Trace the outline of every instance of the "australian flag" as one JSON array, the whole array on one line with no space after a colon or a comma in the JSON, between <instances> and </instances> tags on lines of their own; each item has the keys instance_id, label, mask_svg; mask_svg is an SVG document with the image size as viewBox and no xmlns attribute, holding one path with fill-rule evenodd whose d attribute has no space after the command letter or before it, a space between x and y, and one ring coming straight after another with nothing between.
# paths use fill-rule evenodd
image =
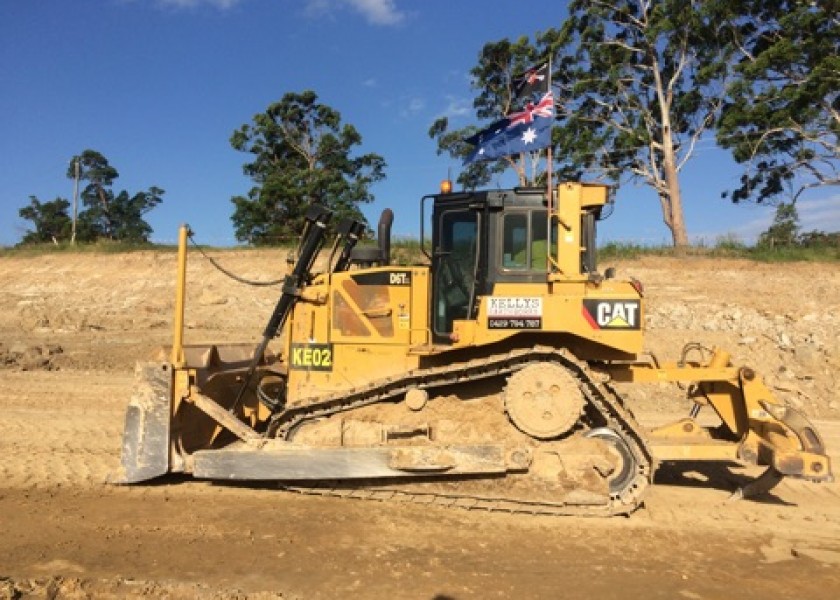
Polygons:
<instances>
[{"instance_id":1,"label":"australian flag","mask_svg":"<svg viewBox=\"0 0 840 600\"><path fill-rule=\"evenodd\" d=\"M513 79L513 87L514 97L518 99L530 99L535 95L542 95L549 91L549 79L548 75L549 63L546 61L530 68L526 71Z\"/></svg>"},{"instance_id":2,"label":"australian flag","mask_svg":"<svg viewBox=\"0 0 840 600\"><path fill-rule=\"evenodd\" d=\"M555 114L553 94L549 91L543 95L538 103L528 103L523 110L509 114L486 129L464 140L476 147L465 159L464 164L469 164L476 161L494 160L505 156L547 148L551 143L551 132Z\"/></svg>"}]
</instances>

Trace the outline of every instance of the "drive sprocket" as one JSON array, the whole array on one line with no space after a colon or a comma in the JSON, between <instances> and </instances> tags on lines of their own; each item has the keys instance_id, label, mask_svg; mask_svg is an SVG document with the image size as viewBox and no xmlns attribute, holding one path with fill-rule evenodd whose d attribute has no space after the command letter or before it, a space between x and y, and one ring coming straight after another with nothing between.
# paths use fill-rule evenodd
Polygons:
<instances>
[{"instance_id":1,"label":"drive sprocket","mask_svg":"<svg viewBox=\"0 0 840 600\"><path fill-rule=\"evenodd\" d=\"M577 422L585 405L584 396L575 377L560 365L546 362L529 365L516 372L509 377L504 393L505 409L511 422L522 432L537 439L544 440L557 438L571 430Z\"/></svg>"}]
</instances>

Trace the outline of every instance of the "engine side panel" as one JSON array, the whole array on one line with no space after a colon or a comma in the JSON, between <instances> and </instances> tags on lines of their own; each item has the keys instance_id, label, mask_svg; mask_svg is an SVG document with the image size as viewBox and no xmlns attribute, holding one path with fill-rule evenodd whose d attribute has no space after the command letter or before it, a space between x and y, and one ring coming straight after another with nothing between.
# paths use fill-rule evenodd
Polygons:
<instances>
[{"instance_id":1,"label":"engine side panel","mask_svg":"<svg viewBox=\"0 0 840 600\"><path fill-rule=\"evenodd\" d=\"M329 392L361 386L375 379L404 373L418 366L418 358L409 354L410 346L428 342L428 306L429 272L427 267L379 267L333 274L316 281L307 291L309 296L320 300L313 302L300 302L296 305L286 341L286 354L289 371L288 395L291 401L319 396Z\"/></svg>"}]
</instances>

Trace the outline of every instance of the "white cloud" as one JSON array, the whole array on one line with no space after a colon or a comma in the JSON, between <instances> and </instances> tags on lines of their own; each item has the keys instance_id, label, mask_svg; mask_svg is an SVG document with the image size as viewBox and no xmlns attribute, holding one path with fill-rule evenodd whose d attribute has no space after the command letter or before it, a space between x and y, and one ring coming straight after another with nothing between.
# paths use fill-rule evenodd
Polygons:
<instances>
[{"instance_id":1,"label":"white cloud","mask_svg":"<svg viewBox=\"0 0 840 600\"><path fill-rule=\"evenodd\" d=\"M370 23L380 25L394 25L403 21L406 14L396 9L394 0L347 0L354 8L365 16Z\"/></svg>"},{"instance_id":2,"label":"white cloud","mask_svg":"<svg viewBox=\"0 0 840 600\"><path fill-rule=\"evenodd\" d=\"M189 9L207 5L215 7L221 10L227 10L243 2L245 0L157 0L159 5L181 9Z\"/></svg>"},{"instance_id":3,"label":"white cloud","mask_svg":"<svg viewBox=\"0 0 840 600\"><path fill-rule=\"evenodd\" d=\"M799 217L800 231L804 233L810 232L815 230L825 232L840 232L840 194L821 198L805 199L798 201L796 206ZM742 207L746 209L753 208L762 210L762 214L735 227L731 227L723 231L712 231L694 234L690 237L707 242L714 241L717 237L731 235L746 243L755 243L761 233L765 231L772 225L775 215L775 208L769 206Z\"/></svg>"},{"instance_id":4,"label":"white cloud","mask_svg":"<svg viewBox=\"0 0 840 600\"><path fill-rule=\"evenodd\" d=\"M362 15L370 24L387 26L396 25L404 21L406 17L406 13L397 9L395 0L307 0L307 13L313 16L331 15L336 11L345 7L349 7Z\"/></svg>"},{"instance_id":5,"label":"white cloud","mask_svg":"<svg viewBox=\"0 0 840 600\"><path fill-rule=\"evenodd\" d=\"M442 116L453 119L467 116L472 113L472 99L464 97L446 96L447 105L443 112Z\"/></svg>"},{"instance_id":6,"label":"white cloud","mask_svg":"<svg viewBox=\"0 0 840 600\"><path fill-rule=\"evenodd\" d=\"M402 23L407 18L407 13L398 9L396 5L396 0L305 0L306 4L305 13L312 17L332 16L339 11L348 8L360 14L371 24L375 25L390 26ZM193 9L208 6L223 10L230 9L245 2L247 0L153 0L158 6L177 9ZM135 2L139 0L117 0L123 2Z\"/></svg>"},{"instance_id":7,"label":"white cloud","mask_svg":"<svg viewBox=\"0 0 840 600\"><path fill-rule=\"evenodd\" d=\"M840 231L840 195L835 195L829 197L811 200L804 200L797 203L797 209L800 219L801 231L806 232L817 230L827 232L833 232Z\"/></svg>"},{"instance_id":8,"label":"white cloud","mask_svg":"<svg viewBox=\"0 0 840 600\"><path fill-rule=\"evenodd\" d=\"M409 98L402 98L399 103L400 109L400 115L404 118L409 118L420 113L425 109L427 104L424 98L418 97L413 97Z\"/></svg>"},{"instance_id":9,"label":"white cloud","mask_svg":"<svg viewBox=\"0 0 840 600\"><path fill-rule=\"evenodd\" d=\"M760 216L734 227L730 227L724 230L713 232L706 232L693 235L691 237L708 242L712 242L719 237L733 236L737 239L745 243L750 244L755 243L759 235L763 232L773 223L774 212L769 206L765 212Z\"/></svg>"}]
</instances>

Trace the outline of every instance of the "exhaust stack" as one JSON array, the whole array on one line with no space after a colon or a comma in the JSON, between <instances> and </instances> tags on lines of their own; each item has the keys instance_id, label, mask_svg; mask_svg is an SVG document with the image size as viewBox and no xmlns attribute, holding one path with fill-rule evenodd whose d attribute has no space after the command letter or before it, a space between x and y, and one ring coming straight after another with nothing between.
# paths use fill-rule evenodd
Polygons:
<instances>
[{"instance_id":1,"label":"exhaust stack","mask_svg":"<svg viewBox=\"0 0 840 600\"><path fill-rule=\"evenodd\" d=\"M380 265L385 266L390 265L391 230L394 218L393 210L386 208L381 214L377 231L380 256Z\"/></svg>"}]
</instances>

